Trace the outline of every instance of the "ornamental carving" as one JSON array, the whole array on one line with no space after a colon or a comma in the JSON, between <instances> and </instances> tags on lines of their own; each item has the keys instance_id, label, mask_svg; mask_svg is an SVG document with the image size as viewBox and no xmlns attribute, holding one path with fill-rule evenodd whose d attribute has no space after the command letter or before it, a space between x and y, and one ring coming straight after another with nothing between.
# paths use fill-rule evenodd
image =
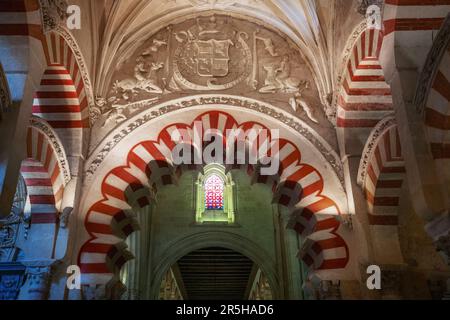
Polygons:
<instances>
[{"instance_id":1,"label":"ornamental carving","mask_svg":"<svg viewBox=\"0 0 450 320\"><path fill-rule=\"evenodd\" d=\"M39 0L41 11L41 16L44 33L50 32L66 20L67 16L67 10L68 4L66 0Z\"/></svg>"},{"instance_id":2,"label":"ornamental carving","mask_svg":"<svg viewBox=\"0 0 450 320\"><path fill-rule=\"evenodd\" d=\"M443 24L433 43L433 45L429 53L421 74L420 75L416 92L414 103L419 114L424 115L425 106L434 80L445 52L450 49L450 15L448 15Z\"/></svg>"},{"instance_id":3,"label":"ornamental carving","mask_svg":"<svg viewBox=\"0 0 450 320\"><path fill-rule=\"evenodd\" d=\"M369 7L374 6L374 5L380 7L378 8L382 8L383 4L383 0L358 0L359 2L359 4L357 8L358 13L359 13L364 16L367 16L368 12L367 12Z\"/></svg>"},{"instance_id":4,"label":"ornamental carving","mask_svg":"<svg viewBox=\"0 0 450 320\"><path fill-rule=\"evenodd\" d=\"M272 118L288 126L304 137L315 146L338 176L342 186L344 186L344 176L341 162L338 156L323 139L309 127L295 117L279 109L275 108L268 104L253 99L236 96L216 94L198 96L190 96L173 100L167 102L151 108L154 102L150 100L137 102L128 106L127 108L148 109L123 124L103 141L86 162L85 179L86 184L92 178L107 156L122 140L134 131L148 122L173 112L195 106L225 105L250 110L267 115Z\"/></svg>"},{"instance_id":5,"label":"ornamental carving","mask_svg":"<svg viewBox=\"0 0 450 320\"><path fill-rule=\"evenodd\" d=\"M150 37L129 59L119 66L112 79L111 89L107 97L96 98L97 107L101 112L101 128L111 129L126 120L146 106L152 105L187 95L217 92L249 96L256 99L282 104L291 113L301 112L310 122L319 123L321 119L318 115L323 109L320 103L319 95L311 73L298 50L286 37L253 22L223 15L211 14L189 19L178 24L169 26L160 30Z\"/></svg>"}]
</instances>

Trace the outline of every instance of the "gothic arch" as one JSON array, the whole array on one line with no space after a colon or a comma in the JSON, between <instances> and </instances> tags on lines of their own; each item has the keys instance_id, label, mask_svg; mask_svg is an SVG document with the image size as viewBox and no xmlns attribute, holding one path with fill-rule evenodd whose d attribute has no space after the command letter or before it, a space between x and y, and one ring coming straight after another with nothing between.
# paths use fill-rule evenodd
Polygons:
<instances>
[{"instance_id":1,"label":"gothic arch","mask_svg":"<svg viewBox=\"0 0 450 320\"><path fill-rule=\"evenodd\" d=\"M175 130L191 128L194 122L181 122L186 116L180 117L181 112L186 111L181 108L170 117L172 122L162 121L166 126L157 134L156 127L152 127L154 140L146 140L144 128L130 136L141 137L138 145L124 137L124 142L120 144L116 133L110 133L118 145L114 146L104 141L88 162L96 163L95 171L98 177L90 185L100 184L101 195L95 195L87 190L84 201L85 227L90 237L79 250L78 262L86 279L104 283L110 280L130 257L122 240L136 229L136 220L129 207L141 208L153 201L155 191L161 186L174 183L184 169L172 165L170 158L170 151L175 145L170 140L170 133ZM343 190L338 178L334 173L325 178L322 173L311 165L303 162L302 153L295 144L281 136L280 141L281 167L277 176L257 181L268 184L275 192L274 201L289 208L294 212L295 228L302 236L307 237L321 249L315 252L321 262L311 266L311 271L325 272L329 269L333 270L345 268L349 260L348 248L339 231L342 226L335 217L345 212L345 205L341 208L330 198L324 195L325 180L336 183L336 188ZM240 111L229 108L218 112L218 105L224 105L215 99L208 101L209 107L205 106L196 109L193 104L188 104L190 117L202 122L206 128L213 128L221 131L228 128L248 127L257 126L265 129L265 125L247 119L241 123L227 112L236 112L238 119ZM115 156L111 155L107 158L119 160L115 165L109 165L109 169L99 167L97 152L105 160L106 154L102 151L107 145L109 153L120 152ZM155 110L149 110L122 125L117 130L123 133L125 128L137 128L135 124L146 124L138 120L148 114L155 114ZM173 105L182 106L182 100L199 101L191 97L175 101ZM126 162L121 161L120 153L127 154ZM250 170L249 173L258 175L258 170ZM237 106L238 98L230 99ZM215 110L205 112L205 108ZM164 110L171 109L165 106ZM134 145L131 149L128 145Z\"/></svg>"},{"instance_id":2,"label":"gothic arch","mask_svg":"<svg viewBox=\"0 0 450 320\"><path fill-rule=\"evenodd\" d=\"M196 250L208 247L221 247L233 250L242 254L248 257L259 266L267 277L275 298L280 297L277 272L276 273L275 263L264 250L255 243L244 237L232 233L220 231L210 231L202 233L188 236L173 242L169 247L170 248L163 257L160 257L155 273L151 290L151 295L150 299L156 299L158 296L159 286L167 270L180 259L187 254Z\"/></svg>"}]
</instances>

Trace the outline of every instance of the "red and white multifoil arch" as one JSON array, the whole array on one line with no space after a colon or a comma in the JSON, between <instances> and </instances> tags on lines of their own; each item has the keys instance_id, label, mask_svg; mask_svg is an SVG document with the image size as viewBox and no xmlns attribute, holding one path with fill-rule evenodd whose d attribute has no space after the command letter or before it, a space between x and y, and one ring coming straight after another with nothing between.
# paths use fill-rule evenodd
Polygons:
<instances>
[{"instance_id":1,"label":"red and white multifoil arch","mask_svg":"<svg viewBox=\"0 0 450 320\"><path fill-rule=\"evenodd\" d=\"M106 173L101 183L101 195L97 201L90 206L85 217L85 227L90 237L79 250L78 262L86 282L99 281L107 282L116 275L124 263L133 257L123 244L124 239L138 227L132 208L144 208L153 200L158 187L175 183L181 171L173 164L172 151L175 146L171 138L173 133L194 148L201 149L193 138L196 123L201 122L204 129L213 129L224 138L223 144L226 149L226 129L269 128L257 122L248 122L240 123L228 113L220 111L208 111L198 116L192 122L170 124L161 130L154 141L142 141L133 146L127 153L126 162ZM287 207L296 215L295 229L305 239L307 244L319 249L312 256L308 250L302 250L299 257L307 263L311 270L344 269L349 261L349 253L347 245L338 231L340 224L338 217L341 213L336 203L324 194L324 180L319 170L303 162L301 151L294 143L281 137L266 144L268 154L279 157L280 165L278 173L263 180L258 165L245 166L255 183L266 183L274 192L274 202Z\"/></svg>"}]
</instances>

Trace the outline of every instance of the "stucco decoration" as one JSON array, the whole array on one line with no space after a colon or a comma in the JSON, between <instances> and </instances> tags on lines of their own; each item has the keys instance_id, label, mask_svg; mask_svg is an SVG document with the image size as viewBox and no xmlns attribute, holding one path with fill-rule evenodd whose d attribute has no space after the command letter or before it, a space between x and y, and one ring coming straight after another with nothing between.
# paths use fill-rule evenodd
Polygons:
<instances>
[{"instance_id":1,"label":"stucco decoration","mask_svg":"<svg viewBox=\"0 0 450 320\"><path fill-rule=\"evenodd\" d=\"M364 20L355 27L351 35L347 41L346 45L341 57L339 67L337 74L336 83L337 85L335 90L334 90L332 103L330 107L327 112L328 119L334 124L336 124L337 113L339 97L344 89L343 87L343 83L345 76L347 66L354 48L358 40L361 35L367 28L367 22L368 21Z\"/></svg>"},{"instance_id":2,"label":"stucco decoration","mask_svg":"<svg viewBox=\"0 0 450 320\"><path fill-rule=\"evenodd\" d=\"M68 4L66 0L39 0L41 11L41 16L44 33L47 33L53 30L59 25L66 20L67 16L67 10Z\"/></svg>"},{"instance_id":3,"label":"stucco decoration","mask_svg":"<svg viewBox=\"0 0 450 320\"><path fill-rule=\"evenodd\" d=\"M344 177L341 162L338 155L322 137L304 122L284 111L269 104L253 99L236 96L221 94L207 94L209 95L191 96L181 98L154 106L151 100L137 102L129 105L128 108L145 109L115 129L91 152L91 156L87 159L86 164L85 175L88 181L92 178L107 156L123 139L148 122L183 109L200 106L205 107L232 106L237 110L242 109L254 111L257 113L263 114L287 126L292 129L298 134L306 138L324 157L339 178L343 186L344 184Z\"/></svg>"},{"instance_id":4,"label":"stucco decoration","mask_svg":"<svg viewBox=\"0 0 450 320\"><path fill-rule=\"evenodd\" d=\"M101 127L116 126L150 103L159 103L190 94L217 92L241 95L280 104L292 113L300 113L311 122L318 124L326 120L318 91L312 74L295 45L285 37L256 23L234 17L210 13L186 20L180 23L163 28L150 37L129 59L119 66L113 77L108 97L99 97L98 102L102 112Z\"/></svg>"}]
</instances>

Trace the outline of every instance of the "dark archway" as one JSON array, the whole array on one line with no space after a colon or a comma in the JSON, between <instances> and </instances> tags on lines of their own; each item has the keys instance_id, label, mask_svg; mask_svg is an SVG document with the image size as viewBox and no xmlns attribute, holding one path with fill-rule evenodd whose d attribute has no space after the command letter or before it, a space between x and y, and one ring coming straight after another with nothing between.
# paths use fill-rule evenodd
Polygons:
<instances>
[{"instance_id":1,"label":"dark archway","mask_svg":"<svg viewBox=\"0 0 450 320\"><path fill-rule=\"evenodd\" d=\"M246 256L234 250L221 247L208 247L195 250L182 257L173 265L161 284L161 299L170 299L170 292L167 296L167 288L172 289L172 298L182 298L188 300L243 300L254 299L256 295L260 299L271 299L272 295L269 284L267 282L258 265ZM261 294L261 287L265 288L264 293ZM178 292L174 295L174 286ZM260 282L265 282L262 286Z\"/></svg>"}]
</instances>

